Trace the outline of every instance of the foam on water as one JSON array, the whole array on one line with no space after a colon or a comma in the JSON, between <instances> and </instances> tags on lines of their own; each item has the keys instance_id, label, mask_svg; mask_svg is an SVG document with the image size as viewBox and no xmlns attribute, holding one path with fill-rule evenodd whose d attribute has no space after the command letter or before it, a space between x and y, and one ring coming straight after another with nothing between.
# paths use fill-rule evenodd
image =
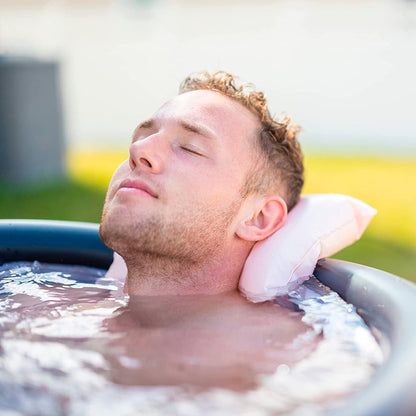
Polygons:
<instances>
[{"instance_id":1,"label":"foam on water","mask_svg":"<svg viewBox=\"0 0 416 416\"><path fill-rule=\"evenodd\" d=\"M0 409L11 415L138 415L193 415L197 414L228 415L232 412L242 415L274 415L278 414L313 415L340 404L351 393L366 384L383 358L379 346L352 305L346 304L338 295L312 279L276 302L276 314L281 310L297 325L301 320L309 326L286 345L281 345L271 336L265 343L276 343L276 354L299 357L295 360L278 362L273 372L256 372L256 385L239 391L215 386L205 388L187 383L175 385L140 385L136 382L119 380L114 376L115 368L125 369L120 374L132 374L146 367L146 357L129 353L122 341L130 334L117 319L129 305L129 297L122 292L123 282L103 277L103 271L92 268L20 262L0 266ZM197 372L200 363L193 357L187 357ZM309 344L315 347L307 349Z\"/></svg>"}]
</instances>

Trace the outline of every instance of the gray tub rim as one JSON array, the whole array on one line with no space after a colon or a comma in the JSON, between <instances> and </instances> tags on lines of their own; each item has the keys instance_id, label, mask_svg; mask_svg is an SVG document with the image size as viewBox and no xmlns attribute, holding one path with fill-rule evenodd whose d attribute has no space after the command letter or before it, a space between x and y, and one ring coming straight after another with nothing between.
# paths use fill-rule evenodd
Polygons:
<instances>
[{"instance_id":1,"label":"gray tub rim","mask_svg":"<svg viewBox=\"0 0 416 416\"><path fill-rule=\"evenodd\" d=\"M372 416L409 415L416 414L416 333L415 329L416 309L416 285L390 273L354 263L331 259L323 259L318 262L314 274L321 282L337 292L349 303L353 304L388 353L386 361L378 370L369 384L351 396L343 407L333 410L329 414L339 416ZM98 224L67 221L39 220L0 220L0 265L5 262L23 260L84 265L106 269L111 264L113 253L101 242L98 232Z\"/></svg>"}]
</instances>

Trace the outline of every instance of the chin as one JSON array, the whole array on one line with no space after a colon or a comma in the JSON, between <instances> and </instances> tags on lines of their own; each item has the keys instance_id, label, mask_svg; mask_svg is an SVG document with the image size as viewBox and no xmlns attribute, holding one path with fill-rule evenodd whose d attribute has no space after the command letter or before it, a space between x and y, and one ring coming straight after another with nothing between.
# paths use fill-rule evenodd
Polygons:
<instances>
[{"instance_id":1,"label":"chin","mask_svg":"<svg viewBox=\"0 0 416 416\"><path fill-rule=\"evenodd\" d=\"M99 228L99 235L104 244L113 251L117 251L117 247L125 240L125 225L120 222L117 217L122 217L120 216L115 216L113 212L109 210L105 210L104 209Z\"/></svg>"},{"instance_id":2,"label":"chin","mask_svg":"<svg viewBox=\"0 0 416 416\"><path fill-rule=\"evenodd\" d=\"M103 217L100 223L99 230L99 235L103 243L109 248L113 250L114 250L111 243L111 237L110 239L111 233L108 229L109 227L107 226L108 222Z\"/></svg>"}]
</instances>

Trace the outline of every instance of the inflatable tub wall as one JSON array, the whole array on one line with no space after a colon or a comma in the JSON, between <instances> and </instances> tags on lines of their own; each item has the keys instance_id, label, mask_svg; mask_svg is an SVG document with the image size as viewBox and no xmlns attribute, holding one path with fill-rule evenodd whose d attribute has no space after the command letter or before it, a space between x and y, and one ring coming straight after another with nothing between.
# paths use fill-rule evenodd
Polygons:
<instances>
[{"instance_id":1,"label":"inflatable tub wall","mask_svg":"<svg viewBox=\"0 0 416 416\"><path fill-rule=\"evenodd\" d=\"M321 282L337 292L349 303L353 304L380 342L387 355L386 361L377 371L370 383L364 388L352 395L344 407L330 413L331 415L360 416L407 416L416 414L416 286L394 275L361 265L330 259L322 259L317 266L314 274ZM107 269L112 261L112 252L104 246L99 237L97 224L59 221L25 220L0 220L0 263L19 260L35 260L47 262L84 265Z\"/></svg>"}]
</instances>

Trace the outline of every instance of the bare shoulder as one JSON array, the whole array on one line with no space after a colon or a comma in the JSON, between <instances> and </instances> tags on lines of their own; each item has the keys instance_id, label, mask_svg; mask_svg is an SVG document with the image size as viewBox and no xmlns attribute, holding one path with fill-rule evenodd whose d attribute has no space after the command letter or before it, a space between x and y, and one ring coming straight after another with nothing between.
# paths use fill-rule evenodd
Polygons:
<instances>
[{"instance_id":1,"label":"bare shoulder","mask_svg":"<svg viewBox=\"0 0 416 416\"><path fill-rule=\"evenodd\" d=\"M219 306L219 311L221 314L221 320L216 312L217 324L219 325L244 334L248 337L256 336L276 343L279 338L279 343L289 343L302 333L310 331L311 327L306 324L302 321L303 313L271 301L259 303L252 303L244 299L241 299L244 301L229 305L225 305L223 309Z\"/></svg>"}]
</instances>

